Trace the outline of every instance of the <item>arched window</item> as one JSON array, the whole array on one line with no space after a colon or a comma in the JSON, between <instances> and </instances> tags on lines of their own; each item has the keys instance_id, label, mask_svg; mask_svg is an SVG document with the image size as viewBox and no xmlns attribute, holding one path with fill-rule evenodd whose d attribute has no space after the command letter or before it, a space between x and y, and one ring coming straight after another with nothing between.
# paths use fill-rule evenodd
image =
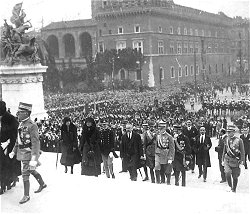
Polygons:
<instances>
[{"instance_id":1,"label":"arched window","mask_svg":"<svg viewBox=\"0 0 250 214\"><path fill-rule=\"evenodd\" d=\"M75 57L75 40L72 34L66 34L65 36L64 34L63 40L65 48L65 57Z\"/></svg>"},{"instance_id":2,"label":"arched window","mask_svg":"<svg viewBox=\"0 0 250 214\"><path fill-rule=\"evenodd\" d=\"M55 35L51 35L47 38L46 42L52 55L56 58L59 58L59 48L58 39Z\"/></svg>"}]
</instances>

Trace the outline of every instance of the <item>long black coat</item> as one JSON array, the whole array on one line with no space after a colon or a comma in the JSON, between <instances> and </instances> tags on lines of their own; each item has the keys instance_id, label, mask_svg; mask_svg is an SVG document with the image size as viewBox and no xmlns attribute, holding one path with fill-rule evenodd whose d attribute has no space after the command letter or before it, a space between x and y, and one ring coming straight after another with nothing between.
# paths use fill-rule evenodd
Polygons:
<instances>
[{"instance_id":1,"label":"long black coat","mask_svg":"<svg viewBox=\"0 0 250 214\"><path fill-rule=\"evenodd\" d=\"M212 146L211 139L206 134L205 137L204 143L200 142L200 134L196 139L196 164L199 165L206 165L207 167L211 167L211 165L209 151Z\"/></svg>"},{"instance_id":2,"label":"long black coat","mask_svg":"<svg viewBox=\"0 0 250 214\"><path fill-rule=\"evenodd\" d=\"M120 157L124 159L124 163L126 169L126 167L136 166L136 168L139 164L140 157L143 156L143 148L142 141L140 135L134 132L132 132L132 135L130 140L128 137L126 132L123 136L122 135L120 150Z\"/></svg>"},{"instance_id":3,"label":"long black coat","mask_svg":"<svg viewBox=\"0 0 250 214\"><path fill-rule=\"evenodd\" d=\"M17 138L18 126L19 124L17 120L14 116L7 112L5 112L2 117L1 121L0 142L2 143L7 141L8 140L10 141L9 145L6 148L5 155L1 146L0 165L0 170L1 170L0 174L2 178L4 177L11 180L11 179L16 177L17 176L21 175L21 162L16 160L16 158L11 159L9 158L9 154L12 150L15 144Z\"/></svg>"},{"instance_id":4,"label":"long black coat","mask_svg":"<svg viewBox=\"0 0 250 214\"><path fill-rule=\"evenodd\" d=\"M76 126L72 123L70 123L68 131L66 124L63 124L61 128L61 148L62 154L60 162L63 165L68 166L72 166L74 165L76 161L76 157L73 151L73 148L78 148L77 134L77 130Z\"/></svg>"},{"instance_id":5,"label":"long black coat","mask_svg":"<svg viewBox=\"0 0 250 214\"><path fill-rule=\"evenodd\" d=\"M82 152L82 167L81 174L84 175L93 176L97 176L101 174L101 166L102 160L100 148L100 143L101 139L100 137L100 133L95 126L95 124L90 134L87 132L86 123L83 129L83 130L81 138L80 149ZM94 124L94 119L93 122Z\"/></svg>"},{"instance_id":6,"label":"long black coat","mask_svg":"<svg viewBox=\"0 0 250 214\"><path fill-rule=\"evenodd\" d=\"M191 148L190 143L188 137L183 134L181 134L177 137L177 141L183 150L180 151L175 142L175 154L173 164L173 168L177 171L185 171L188 169L184 166L183 159L184 155L187 156L191 154Z\"/></svg>"}]
</instances>

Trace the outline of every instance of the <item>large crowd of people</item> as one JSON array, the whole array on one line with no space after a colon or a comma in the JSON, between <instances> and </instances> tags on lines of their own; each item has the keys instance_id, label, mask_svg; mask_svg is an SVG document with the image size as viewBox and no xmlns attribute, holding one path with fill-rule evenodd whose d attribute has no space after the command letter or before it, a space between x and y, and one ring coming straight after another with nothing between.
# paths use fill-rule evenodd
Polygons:
<instances>
[{"instance_id":1,"label":"large crowd of people","mask_svg":"<svg viewBox=\"0 0 250 214\"><path fill-rule=\"evenodd\" d=\"M219 99L218 95L222 89L214 87L203 88L199 85L195 91L188 87L155 90L140 92L130 90L116 91L106 91L94 93L46 94L45 99L48 117L36 122L42 151L62 153L60 163L65 166L65 173L69 172L67 166L71 167L71 174L75 164L81 163L81 175L98 176L103 170L108 178L115 178L113 167L113 157L118 157L115 151L119 151L122 164L121 172L129 172L131 181L137 181L137 168L143 168L145 175L144 181L149 180L148 168L150 172L151 183L165 183L170 184L171 175L175 176L175 185L179 185L181 179L181 186L186 186L186 171L190 169L193 173L196 164L199 170L199 178L203 177L203 181L206 182L208 172L207 168L211 166L209 151L212 145L211 138L215 137L220 140L217 150L219 159L222 183L227 181L231 191L235 192L240 174L238 168L243 165L247 168L247 157L249 161L250 140L245 136L249 133L250 121L248 113L249 107L248 100L242 97L238 99ZM1 194L16 183L20 170L14 176L7 186L1 186ZM233 85L221 91L236 90L243 95L248 93L247 89L239 89ZM236 127L229 125L229 115L242 134L241 139L235 136ZM45 183L38 179L40 191L45 187ZM24 203L29 200L29 196L23 198L21 202ZM234 160L234 166L230 165ZM191 107L188 111L189 103ZM223 144L223 148L218 148ZM103 168L100 167L103 162Z\"/></svg>"}]
</instances>

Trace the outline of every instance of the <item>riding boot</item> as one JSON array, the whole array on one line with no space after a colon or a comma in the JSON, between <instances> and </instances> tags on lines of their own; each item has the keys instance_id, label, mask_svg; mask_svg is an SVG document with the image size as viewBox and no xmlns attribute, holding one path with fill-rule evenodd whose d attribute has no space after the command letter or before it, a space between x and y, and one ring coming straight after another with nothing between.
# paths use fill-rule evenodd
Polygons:
<instances>
[{"instance_id":1,"label":"riding boot","mask_svg":"<svg viewBox=\"0 0 250 214\"><path fill-rule=\"evenodd\" d=\"M30 184L29 180L27 181L23 181L24 187L24 194L23 198L18 202L21 204L25 203L30 200L29 193L30 188Z\"/></svg>"},{"instance_id":2,"label":"riding boot","mask_svg":"<svg viewBox=\"0 0 250 214\"><path fill-rule=\"evenodd\" d=\"M71 174L73 174L73 168L74 166L72 164L71 169Z\"/></svg>"},{"instance_id":3,"label":"riding boot","mask_svg":"<svg viewBox=\"0 0 250 214\"><path fill-rule=\"evenodd\" d=\"M32 173L32 174L36 179L38 182L40 186L39 186L38 190L35 191L35 193L39 193L40 192L45 188L48 186L44 183L44 182L41 176L37 171L36 173Z\"/></svg>"},{"instance_id":4,"label":"riding boot","mask_svg":"<svg viewBox=\"0 0 250 214\"><path fill-rule=\"evenodd\" d=\"M236 192L237 182L238 184L238 178L233 178L233 183L232 192Z\"/></svg>"},{"instance_id":5,"label":"riding boot","mask_svg":"<svg viewBox=\"0 0 250 214\"><path fill-rule=\"evenodd\" d=\"M233 188L232 187L232 183L231 174L226 174L226 179L228 183L229 187Z\"/></svg>"},{"instance_id":6,"label":"riding boot","mask_svg":"<svg viewBox=\"0 0 250 214\"><path fill-rule=\"evenodd\" d=\"M68 166L65 166L65 172L66 174L68 170L67 167Z\"/></svg>"},{"instance_id":7,"label":"riding boot","mask_svg":"<svg viewBox=\"0 0 250 214\"><path fill-rule=\"evenodd\" d=\"M158 184L160 184L160 170L155 170L156 182Z\"/></svg>"}]
</instances>

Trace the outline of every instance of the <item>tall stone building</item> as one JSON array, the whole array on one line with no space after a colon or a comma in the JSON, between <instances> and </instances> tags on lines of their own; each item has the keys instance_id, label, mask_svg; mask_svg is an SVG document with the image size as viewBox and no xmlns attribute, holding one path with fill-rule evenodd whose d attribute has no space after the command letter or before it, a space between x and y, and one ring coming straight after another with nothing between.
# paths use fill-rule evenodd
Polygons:
<instances>
[{"instance_id":1,"label":"tall stone building","mask_svg":"<svg viewBox=\"0 0 250 214\"><path fill-rule=\"evenodd\" d=\"M123 69L119 71L115 78L120 79L124 79L128 78L135 81L139 84L158 87L173 84L194 81L194 79L203 79L220 77L231 74L237 71L237 61L239 46L239 40L238 31L240 27L236 27L234 19L228 17L222 12L215 14L175 4L170 0L92 0L92 20L77 20L73 21L52 23L42 29L42 35L52 49L58 63L71 57L74 64L84 65L83 56L91 52L94 56L98 52L102 52L106 49L121 49L130 47L139 50L144 54L145 58L144 62L138 66L142 69L131 73ZM249 62L249 47L246 53ZM245 43L249 46L249 36ZM249 22L247 31L249 34Z\"/></svg>"}]
</instances>

